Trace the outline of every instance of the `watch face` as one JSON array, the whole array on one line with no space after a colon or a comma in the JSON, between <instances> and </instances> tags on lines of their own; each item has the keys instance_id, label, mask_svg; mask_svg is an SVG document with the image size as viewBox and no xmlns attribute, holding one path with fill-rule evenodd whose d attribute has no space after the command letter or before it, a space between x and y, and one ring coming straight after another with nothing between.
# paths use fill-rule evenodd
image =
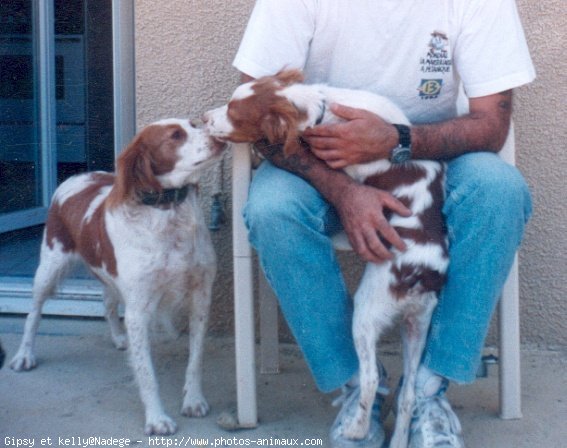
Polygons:
<instances>
[{"instance_id":1,"label":"watch face","mask_svg":"<svg viewBox=\"0 0 567 448\"><path fill-rule=\"evenodd\" d=\"M403 163L404 162L408 161L411 157L411 149L408 147L398 147L393 149L391 157L391 162L395 164Z\"/></svg>"}]
</instances>

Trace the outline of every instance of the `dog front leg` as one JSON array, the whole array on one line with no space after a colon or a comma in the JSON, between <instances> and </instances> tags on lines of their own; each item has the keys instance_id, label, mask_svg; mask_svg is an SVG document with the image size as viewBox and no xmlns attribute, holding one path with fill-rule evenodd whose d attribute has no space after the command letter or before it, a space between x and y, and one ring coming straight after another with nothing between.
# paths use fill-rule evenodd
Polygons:
<instances>
[{"instance_id":1,"label":"dog front leg","mask_svg":"<svg viewBox=\"0 0 567 448\"><path fill-rule=\"evenodd\" d=\"M212 292L212 280L200 290L193 292L191 299L189 345L189 360L187 368L184 389L184 397L181 411L183 415L190 417L203 417L209 413L209 406L202 392L202 367L203 361L204 341L207 331L208 321Z\"/></svg>"},{"instance_id":2,"label":"dog front leg","mask_svg":"<svg viewBox=\"0 0 567 448\"><path fill-rule=\"evenodd\" d=\"M359 331L354 331L354 339L357 355L359 359L359 370L360 394L355 414L344 430L344 436L349 439L357 440L364 439L368 433L370 425L371 414L376 392L379 382L379 373L376 364L376 332L373 326L368 326L364 325L357 328Z\"/></svg>"},{"instance_id":3,"label":"dog front leg","mask_svg":"<svg viewBox=\"0 0 567 448\"><path fill-rule=\"evenodd\" d=\"M412 310L411 314L405 315L402 327L404 378L398 399L397 416L394 431L390 445L390 448L406 448L408 444L409 431L413 409L415 405L415 388L417 372L423 353L433 311L437 303L437 299L435 293L428 293L422 297L423 307L418 311Z\"/></svg>"},{"instance_id":4,"label":"dog front leg","mask_svg":"<svg viewBox=\"0 0 567 448\"><path fill-rule=\"evenodd\" d=\"M137 302L127 304L125 312L125 321L129 342L129 350L130 360L139 389L140 395L145 408L145 435L169 435L175 433L177 429L176 423L165 413L159 395L158 386L151 358L151 350L149 338L149 317L156 311L138 305L144 302L138 297Z\"/></svg>"},{"instance_id":5,"label":"dog front leg","mask_svg":"<svg viewBox=\"0 0 567 448\"><path fill-rule=\"evenodd\" d=\"M127 336L121 323L118 312L119 302L119 293L113 288L109 286L105 286L104 290L104 294L105 316L109 325L112 339L116 348L120 350L125 350L128 345Z\"/></svg>"}]
</instances>

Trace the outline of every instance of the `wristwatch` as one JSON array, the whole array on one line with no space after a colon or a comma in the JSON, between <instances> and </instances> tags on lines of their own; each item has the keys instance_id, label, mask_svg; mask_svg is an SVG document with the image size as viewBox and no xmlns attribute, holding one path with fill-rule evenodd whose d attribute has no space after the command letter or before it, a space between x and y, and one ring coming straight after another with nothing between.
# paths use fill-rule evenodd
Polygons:
<instances>
[{"instance_id":1,"label":"wristwatch","mask_svg":"<svg viewBox=\"0 0 567 448\"><path fill-rule=\"evenodd\" d=\"M411 159L412 154L411 145L411 138L410 127L406 125L400 124L392 124L397 130L399 138L398 145L391 150L390 157L390 162L394 164L398 164L403 163Z\"/></svg>"}]
</instances>

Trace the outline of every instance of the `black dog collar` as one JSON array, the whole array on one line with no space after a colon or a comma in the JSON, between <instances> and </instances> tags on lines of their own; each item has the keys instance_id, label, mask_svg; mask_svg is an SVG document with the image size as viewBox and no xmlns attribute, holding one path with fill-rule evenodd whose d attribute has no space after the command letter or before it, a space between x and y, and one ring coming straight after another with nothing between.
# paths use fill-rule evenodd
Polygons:
<instances>
[{"instance_id":1,"label":"black dog collar","mask_svg":"<svg viewBox=\"0 0 567 448\"><path fill-rule=\"evenodd\" d=\"M138 192L138 197L141 203L145 205L157 207L170 206L168 205L174 206L178 205L186 199L190 191L197 190L197 185L193 184L189 184L180 188L174 189L165 189L161 191Z\"/></svg>"}]
</instances>

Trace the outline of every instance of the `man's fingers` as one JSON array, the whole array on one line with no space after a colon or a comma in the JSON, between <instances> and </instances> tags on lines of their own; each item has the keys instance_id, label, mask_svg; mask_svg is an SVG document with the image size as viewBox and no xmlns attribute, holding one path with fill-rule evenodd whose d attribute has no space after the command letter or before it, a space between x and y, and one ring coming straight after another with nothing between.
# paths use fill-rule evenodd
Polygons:
<instances>
[{"instance_id":1,"label":"man's fingers","mask_svg":"<svg viewBox=\"0 0 567 448\"><path fill-rule=\"evenodd\" d=\"M406 251L407 247L405 243L401 238L394 228L386 221L385 223L381 224L378 230L381 235L390 243L396 248L401 251Z\"/></svg>"},{"instance_id":2,"label":"man's fingers","mask_svg":"<svg viewBox=\"0 0 567 448\"><path fill-rule=\"evenodd\" d=\"M311 128L307 128L303 133L303 137L307 139L309 143L310 141L316 138L335 138L340 134L337 128L341 124L322 124Z\"/></svg>"},{"instance_id":3,"label":"man's fingers","mask_svg":"<svg viewBox=\"0 0 567 448\"><path fill-rule=\"evenodd\" d=\"M368 225L364 227L359 227L346 232L354 251L366 262L381 263L392 258L393 254L387 248L376 229L375 226Z\"/></svg>"},{"instance_id":4,"label":"man's fingers","mask_svg":"<svg viewBox=\"0 0 567 448\"><path fill-rule=\"evenodd\" d=\"M389 193L375 188L359 184L352 184L352 188L347 188L341 200L336 206L352 247L358 255L368 262L380 263L393 258L392 249L404 251L408 248L396 230L389 222L384 215L384 208L389 209L401 216L411 216L412 212L404 204ZM326 163L331 166L340 162L332 161Z\"/></svg>"},{"instance_id":5,"label":"man's fingers","mask_svg":"<svg viewBox=\"0 0 567 448\"><path fill-rule=\"evenodd\" d=\"M333 149L319 149L311 148L314 155L318 158L327 162L340 160L345 158L341 150Z\"/></svg>"},{"instance_id":6,"label":"man's fingers","mask_svg":"<svg viewBox=\"0 0 567 448\"><path fill-rule=\"evenodd\" d=\"M345 161L346 160L340 159L336 159L338 160L328 160L324 162L331 168L337 170L342 169L348 166L350 164Z\"/></svg>"},{"instance_id":7,"label":"man's fingers","mask_svg":"<svg viewBox=\"0 0 567 448\"><path fill-rule=\"evenodd\" d=\"M331 112L332 112L337 116L346 120L351 120L365 117L365 111L361 109L354 108L339 104L333 103L330 107Z\"/></svg>"},{"instance_id":8,"label":"man's fingers","mask_svg":"<svg viewBox=\"0 0 567 448\"><path fill-rule=\"evenodd\" d=\"M310 144L310 148L317 156L317 153L322 154L327 154L331 151L338 151L337 147L333 144L336 142L336 139L326 138L317 138L313 139L309 139L306 141Z\"/></svg>"},{"instance_id":9,"label":"man's fingers","mask_svg":"<svg viewBox=\"0 0 567 448\"><path fill-rule=\"evenodd\" d=\"M364 238L361 233L355 232L353 233L347 232L348 239L354 251L366 261L370 261L369 257L372 256L371 255L367 248L365 243Z\"/></svg>"},{"instance_id":10,"label":"man's fingers","mask_svg":"<svg viewBox=\"0 0 567 448\"><path fill-rule=\"evenodd\" d=\"M408 217L412 215L412 211L407 207L400 201L395 197L388 192L382 191L383 199L383 205L390 210L404 217Z\"/></svg>"},{"instance_id":11,"label":"man's fingers","mask_svg":"<svg viewBox=\"0 0 567 448\"><path fill-rule=\"evenodd\" d=\"M339 149L324 149L326 148L321 149L315 146L311 146L311 150L316 157L322 160L330 167L334 169L340 169L344 168L349 165L350 165L349 161L345 156L344 151Z\"/></svg>"},{"instance_id":12,"label":"man's fingers","mask_svg":"<svg viewBox=\"0 0 567 448\"><path fill-rule=\"evenodd\" d=\"M382 262L390 259L393 257L392 253L388 250L381 240L377 232L373 229L369 229L365 234L365 239L366 245L372 257L372 259L368 261L378 262Z\"/></svg>"}]
</instances>

